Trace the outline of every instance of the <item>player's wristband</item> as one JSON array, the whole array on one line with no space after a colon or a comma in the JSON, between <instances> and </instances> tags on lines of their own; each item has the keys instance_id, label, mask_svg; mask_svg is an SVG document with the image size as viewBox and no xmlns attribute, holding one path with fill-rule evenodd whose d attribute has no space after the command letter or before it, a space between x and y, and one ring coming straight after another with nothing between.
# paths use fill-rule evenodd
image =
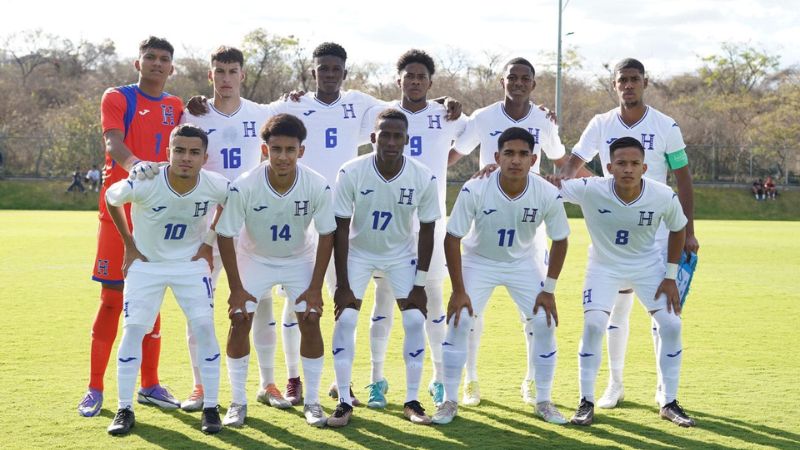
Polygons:
<instances>
[{"instance_id":1,"label":"player's wristband","mask_svg":"<svg viewBox=\"0 0 800 450\"><path fill-rule=\"evenodd\" d=\"M666 266L666 270L665 279L669 279L674 280L678 277L677 276L679 268L678 264L671 263L667 263Z\"/></svg>"},{"instance_id":2,"label":"player's wristband","mask_svg":"<svg viewBox=\"0 0 800 450\"><path fill-rule=\"evenodd\" d=\"M417 270L414 282L415 287L416 286L424 287L426 286L427 276L427 271Z\"/></svg>"},{"instance_id":3,"label":"player's wristband","mask_svg":"<svg viewBox=\"0 0 800 450\"><path fill-rule=\"evenodd\" d=\"M554 278L547 277L543 285L542 291L552 294L554 293L556 287L557 279L552 279Z\"/></svg>"},{"instance_id":4,"label":"player's wristband","mask_svg":"<svg viewBox=\"0 0 800 450\"><path fill-rule=\"evenodd\" d=\"M213 246L217 239L217 234L214 229L210 229L205 235L203 240L204 244L208 245L213 247Z\"/></svg>"}]
</instances>

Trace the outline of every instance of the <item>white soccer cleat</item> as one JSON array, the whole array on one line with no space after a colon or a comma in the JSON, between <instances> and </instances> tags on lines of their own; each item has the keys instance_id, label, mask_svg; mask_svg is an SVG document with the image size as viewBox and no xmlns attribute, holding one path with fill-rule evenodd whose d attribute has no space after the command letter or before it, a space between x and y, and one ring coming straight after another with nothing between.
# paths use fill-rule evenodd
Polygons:
<instances>
[{"instance_id":1,"label":"white soccer cleat","mask_svg":"<svg viewBox=\"0 0 800 450\"><path fill-rule=\"evenodd\" d=\"M544 421L549 423L562 425L567 423L567 419L561 414L552 402L548 401L537 403L535 407L535 412L537 416L541 417Z\"/></svg>"},{"instance_id":2,"label":"white soccer cleat","mask_svg":"<svg viewBox=\"0 0 800 450\"><path fill-rule=\"evenodd\" d=\"M606 388L603 394L597 401L596 406L605 409L611 409L616 407L624 398L624 387L622 383L615 383L611 382Z\"/></svg>"},{"instance_id":3,"label":"white soccer cleat","mask_svg":"<svg viewBox=\"0 0 800 450\"><path fill-rule=\"evenodd\" d=\"M257 400L260 402L279 409L286 409L291 407L292 403L285 399L274 383L271 383L257 393Z\"/></svg>"},{"instance_id":4,"label":"white soccer cleat","mask_svg":"<svg viewBox=\"0 0 800 450\"><path fill-rule=\"evenodd\" d=\"M481 400L480 396L480 392L479 385L478 381L472 381L465 384L464 389L462 400L462 404L466 406L475 406L479 405Z\"/></svg>"},{"instance_id":5,"label":"white soccer cleat","mask_svg":"<svg viewBox=\"0 0 800 450\"><path fill-rule=\"evenodd\" d=\"M440 425L449 424L454 418L457 414L458 406L456 402L452 401L445 401L438 407L436 412L431 419L431 423Z\"/></svg>"},{"instance_id":6,"label":"white soccer cleat","mask_svg":"<svg viewBox=\"0 0 800 450\"><path fill-rule=\"evenodd\" d=\"M202 385L195 385L194 389L188 398L181 403L181 409L188 412L200 411L203 409L204 399L204 393Z\"/></svg>"},{"instance_id":7,"label":"white soccer cleat","mask_svg":"<svg viewBox=\"0 0 800 450\"><path fill-rule=\"evenodd\" d=\"M521 395L524 402L525 403L536 407L535 388L535 382L532 380L523 380L521 387Z\"/></svg>"},{"instance_id":8,"label":"white soccer cleat","mask_svg":"<svg viewBox=\"0 0 800 450\"><path fill-rule=\"evenodd\" d=\"M313 404L308 404L304 405L304 415L306 420L309 425L316 427L324 427L326 424L328 419L319 403L315 403Z\"/></svg>"},{"instance_id":9,"label":"white soccer cleat","mask_svg":"<svg viewBox=\"0 0 800 450\"><path fill-rule=\"evenodd\" d=\"M238 428L243 426L247 415L247 405L243 405L235 403L231 403L223 420L222 423L225 426L234 427Z\"/></svg>"}]
</instances>

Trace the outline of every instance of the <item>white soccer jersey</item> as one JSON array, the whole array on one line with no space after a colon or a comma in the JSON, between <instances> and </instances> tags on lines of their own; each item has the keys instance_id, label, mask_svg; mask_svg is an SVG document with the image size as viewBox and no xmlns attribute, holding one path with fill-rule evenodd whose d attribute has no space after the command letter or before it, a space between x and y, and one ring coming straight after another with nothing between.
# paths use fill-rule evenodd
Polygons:
<instances>
[{"instance_id":1,"label":"white soccer jersey","mask_svg":"<svg viewBox=\"0 0 800 450\"><path fill-rule=\"evenodd\" d=\"M538 158L531 171L539 174L542 150L552 160L561 159L565 154L565 149L559 138L557 125L553 124L546 116L546 113L531 102L530 112L520 120L514 120L506 113L503 102L499 101L491 105L474 111L467 123L465 131L456 141L456 147L461 152L469 153L480 143L480 167L495 163L494 153L498 150L497 139L502 132L511 127L520 127L528 130L536 139L534 151Z\"/></svg>"},{"instance_id":2,"label":"white soccer jersey","mask_svg":"<svg viewBox=\"0 0 800 450\"><path fill-rule=\"evenodd\" d=\"M485 178L470 180L462 187L448 221L447 232L456 237L465 237L462 242L464 256L468 257L473 255L497 261L506 262L530 261L534 246L534 237L539 226L545 222L548 236L551 240L558 241L566 238L570 232L565 211L558 190L538 175L529 174L526 189L515 198L509 198L500 186L500 170Z\"/></svg>"},{"instance_id":3,"label":"white soccer jersey","mask_svg":"<svg viewBox=\"0 0 800 450\"><path fill-rule=\"evenodd\" d=\"M648 178L662 183L666 183L669 168L666 155L682 150L686 147L679 127L673 119L654 108L647 106L643 118L631 126L627 126L622 120L619 107L605 113L596 115L591 120L571 152L588 163L599 153L604 175L609 176L606 165L610 162L609 146L616 139L628 136L636 138L642 143L645 150L645 159L648 169L644 176Z\"/></svg>"},{"instance_id":4,"label":"white soccer jersey","mask_svg":"<svg viewBox=\"0 0 800 450\"><path fill-rule=\"evenodd\" d=\"M359 91L342 91L339 98L331 104L326 104L316 99L314 93L309 93L300 98L299 102L288 101L270 104L275 113L286 113L294 115L302 120L307 129L307 139L303 142L306 148L303 158L303 163L323 176L332 186L335 182L338 170L344 163L358 156L358 146L362 143L361 136L362 123L368 109L383 102Z\"/></svg>"},{"instance_id":5,"label":"white soccer jersey","mask_svg":"<svg viewBox=\"0 0 800 450\"><path fill-rule=\"evenodd\" d=\"M392 261L415 255L413 225L415 213L422 223L434 222L441 217L435 178L427 168L407 157L403 156L403 167L394 178L386 180L379 173L376 164L376 156L374 152L359 157L347 163L340 169L335 190L335 201L334 212L337 217L351 218L349 255L370 260Z\"/></svg>"},{"instance_id":6,"label":"white soccer jersey","mask_svg":"<svg viewBox=\"0 0 800 450\"><path fill-rule=\"evenodd\" d=\"M227 195L229 182L223 175L201 169L198 182L194 189L182 195L174 191L168 181L169 166L166 166L154 180L121 180L110 187L106 193L106 201L112 206L120 206L131 202L131 218L133 225L133 237L140 252L151 262L189 262L203 242L204 235L208 229L207 216L213 216L217 204L223 204Z\"/></svg>"},{"instance_id":7,"label":"white soccer jersey","mask_svg":"<svg viewBox=\"0 0 800 450\"><path fill-rule=\"evenodd\" d=\"M238 241L239 249L256 260L270 264L281 264L289 258L314 261L317 235L308 231L313 218L315 231L323 235L331 233L337 229L332 208L331 187L322 176L301 164L297 164L297 173L294 184L285 194L280 194L272 188L267 177L268 161L253 169L231 183L229 196L220 219L215 229L219 235L227 237L239 236L244 224L244 231Z\"/></svg>"},{"instance_id":8,"label":"white soccer jersey","mask_svg":"<svg viewBox=\"0 0 800 450\"><path fill-rule=\"evenodd\" d=\"M231 114L225 114L217 110L214 106L214 99L208 101L209 112L201 116L195 116L186 111L181 120L182 123L191 123L198 126L208 133L208 159L203 168L218 173L230 180L234 180L245 172L259 165L261 161L261 139L259 133L262 126L273 114L271 105L260 105L245 99L241 99L241 104L238 110Z\"/></svg>"},{"instance_id":9,"label":"white soccer jersey","mask_svg":"<svg viewBox=\"0 0 800 450\"><path fill-rule=\"evenodd\" d=\"M668 185L642 178L642 192L638 198L629 203L623 202L616 194L613 178L592 177L562 181L561 193L565 202L577 203L581 207L592 242L589 251L590 263L597 263L605 268L623 273L627 271L637 271L663 262L660 249L656 242L656 233L662 220L668 230L677 232L684 228L687 221L677 196Z\"/></svg>"}]
</instances>

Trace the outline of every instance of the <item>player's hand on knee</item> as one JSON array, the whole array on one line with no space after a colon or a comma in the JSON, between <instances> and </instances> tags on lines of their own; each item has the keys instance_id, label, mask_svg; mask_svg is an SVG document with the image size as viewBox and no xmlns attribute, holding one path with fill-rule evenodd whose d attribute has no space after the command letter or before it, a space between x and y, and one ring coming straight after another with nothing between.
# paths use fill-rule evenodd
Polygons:
<instances>
[{"instance_id":1,"label":"player's hand on knee","mask_svg":"<svg viewBox=\"0 0 800 450\"><path fill-rule=\"evenodd\" d=\"M453 324L456 328L459 323L462 309L466 308L469 315L473 316L474 314L470 299L466 292L458 292L454 291L451 294L447 309L447 322L449 323L452 317L453 319Z\"/></svg>"},{"instance_id":2,"label":"player's hand on knee","mask_svg":"<svg viewBox=\"0 0 800 450\"><path fill-rule=\"evenodd\" d=\"M461 103L457 100L450 97L446 97L444 101L444 105L447 111L446 118L447 121L451 121L456 120L461 116L463 108Z\"/></svg>"},{"instance_id":3,"label":"player's hand on knee","mask_svg":"<svg viewBox=\"0 0 800 450\"><path fill-rule=\"evenodd\" d=\"M257 304L257 299L241 287L236 289L232 289L228 301L229 306L228 310L229 318L233 319L235 315L242 314L244 320L249 320L249 315L247 311L246 304L249 301Z\"/></svg>"},{"instance_id":4,"label":"player's hand on knee","mask_svg":"<svg viewBox=\"0 0 800 450\"><path fill-rule=\"evenodd\" d=\"M193 115L198 116L202 116L208 113L209 109L207 103L207 98L202 95L197 95L190 98L186 105L186 110Z\"/></svg>"},{"instance_id":5,"label":"player's hand on knee","mask_svg":"<svg viewBox=\"0 0 800 450\"><path fill-rule=\"evenodd\" d=\"M143 262L148 262L147 258L135 246L126 246L124 256L122 270L123 274L123 278L126 277L129 269L135 260L139 260Z\"/></svg>"},{"instance_id":6,"label":"player's hand on knee","mask_svg":"<svg viewBox=\"0 0 800 450\"><path fill-rule=\"evenodd\" d=\"M424 287L415 285L410 292L403 305L401 305L401 310L416 309L420 310L425 318L427 318L427 296Z\"/></svg>"},{"instance_id":7,"label":"player's hand on knee","mask_svg":"<svg viewBox=\"0 0 800 450\"><path fill-rule=\"evenodd\" d=\"M191 261L196 261L202 259L206 261L209 266L209 271L213 273L213 248L206 244L202 244L195 255L191 259Z\"/></svg>"},{"instance_id":8,"label":"player's hand on knee","mask_svg":"<svg viewBox=\"0 0 800 450\"><path fill-rule=\"evenodd\" d=\"M307 289L296 299L295 304L306 303L306 309L302 316L302 320L307 320L310 314L314 314L315 313L321 316L323 311L323 301L321 289Z\"/></svg>"},{"instance_id":9,"label":"player's hand on knee","mask_svg":"<svg viewBox=\"0 0 800 450\"><path fill-rule=\"evenodd\" d=\"M159 173L160 169L160 164L156 162L148 161L137 161L132 167L129 173L129 180L139 180L152 179Z\"/></svg>"},{"instance_id":10,"label":"player's hand on knee","mask_svg":"<svg viewBox=\"0 0 800 450\"><path fill-rule=\"evenodd\" d=\"M558 324L558 316L555 298L554 294L542 291L537 296L533 310L535 316L540 308L544 309L548 328L551 327L551 323L554 323L557 328Z\"/></svg>"},{"instance_id":11,"label":"player's hand on knee","mask_svg":"<svg viewBox=\"0 0 800 450\"><path fill-rule=\"evenodd\" d=\"M666 295L667 311L672 312L676 315L680 315L681 311L681 307L679 291L675 280L669 279L664 279L659 286L655 295L655 299L658 299L661 294Z\"/></svg>"},{"instance_id":12,"label":"player's hand on knee","mask_svg":"<svg viewBox=\"0 0 800 450\"><path fill-rule=\"evenodd\" d=\"M481 179L487 177L499 167L497 164L488 164L476 172L471 178L477 178Z\"/></svg>"},{"instance_id":13,"label":"player's hand on knee","mask_svg":"<svg viewBox=\"0 0 800 450\"><path fill-rule=\"evenodd\" d=\"M355 309L359 309L359 302L350 288L337 287L334 296L334 310L335 320L339 320L338 319L345 308L351 307Z\"/></svg>"}]
</instances>

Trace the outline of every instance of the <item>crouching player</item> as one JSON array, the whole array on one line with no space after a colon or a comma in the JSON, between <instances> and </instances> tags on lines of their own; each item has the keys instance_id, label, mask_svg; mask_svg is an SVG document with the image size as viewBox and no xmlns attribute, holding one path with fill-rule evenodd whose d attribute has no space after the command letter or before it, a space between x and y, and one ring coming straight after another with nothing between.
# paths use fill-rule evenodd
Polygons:
<instances>
[{"instance_id":1,"label":"crouching player","mask_svg":"<svg viewBox=\"0 0 800 450\"><path fill-rule=\"evenodd\" d=\"M435 424L448 424L457 414L458 388L467 355L467 346L474 315L481 315L495 287L505 286L520 312L531 325L534 334L536 403L535 413L550 423L565 424L566 420L551 402L551 388L557 360L557 349L555 335L558 318L554 294L556 281L561 271L567 251L568 222L558 190L530 170L537 158L534 152L535 138L525 129L514 127L505 130L499 137L495 159L500 169L486 178L469 180L459 194L450 217L445 242L445 254L453 290L447 309L448 328L443 347L445 400L432 418ZM544 223L552 243L546 277L538 264L534 264L534 240L538 227ZM465 235L463 257L460 242Z\"/></svg>"},{"instance_id":2,"label":"crouching player","mask_svg":"<svg viewBox=\"0 0 800 450\"><path fill-rule=\"evenodd\" d=\"M319 387L323 365L323 343L319 322L323 309L321 292L324 276L333 248L333 233L336 228L332 207L331 188L322 176L297 162L305 150L303 145L307 132L301 120L292 115L280 114L271 118L261 129L262 151L267 161L240 176L231 184L229 197L217 226L219 249L230 287L229 312L231 323L227 347L227 367L232 390L232 402L224 420L225 425L242 426L247 414L247 400L245 390L250 353L249 338L258 301L276 285L282 285L293 302L301 334L300 352L305 381L304 413L308 424L323 427L327 419L319 403ZM260 356L275 350L273 345L270 349L255 348ZM309 229L312 220L319 236L317 246L314 241L317 234ZM234 247L233 239L239 235L238 250ZM288 407L292 405L275 403L275 407Z\"/></svg>"},{"instance_id":3,"label":"crouching player","mask_svg":"<svg viewBox=\"0 0 800 450\"><path fill-rule=\"evenodd\" d=\"M218 412L218 400L220 352L213 325L213 301L210 270L212 249L204 240L208 234L207 214L224 201L228 191L228 181L223 176L200 169L207 159L207 136L203 129L185 123L171 131L169 147L169 164L154 181L121 180L106 191L106 199L112 219L122 238L125 248L124 266L125 284L123 295L124 328L118 351L118 376L119 408L108 432L115 435L128 433L135 422L132 401L136 379L142 360L142 340L152 327L159 312L166 288L170 287L197 339L200 375L206 390L203 407L201 430L207 433L218 433L222 427ZM130 202L133 234L128 229L123 206Z\"/></svg>"},{"instance_id":4,"label":"crouching player","mask_svg":"<svg viewBox=\"0 0 800 450\"><path fill-rule=\"evenodd\" d=\"M660 411L661 417L684 427L694 426L694 421L687 416L676 400L682 357L680 299L675 279L684 242L687 221L676 193L667 185L641 177L647 170L644 147L636 138L624 137L614 141L609 148L610 160L606 168L613 178L587 178L560 181L560 189L564 200L581 206L591 240L583 294L584 326L579 352L580 406L570 422L580 425L589 425L593 422L595 381L601 361L602 341L618 291L631 288L655 321L660 343L657 349L657 364L663 379L663 386L666 399ZM669 231L666 269L655 237L662 220Z\"/></svg>"}]
</instances>

